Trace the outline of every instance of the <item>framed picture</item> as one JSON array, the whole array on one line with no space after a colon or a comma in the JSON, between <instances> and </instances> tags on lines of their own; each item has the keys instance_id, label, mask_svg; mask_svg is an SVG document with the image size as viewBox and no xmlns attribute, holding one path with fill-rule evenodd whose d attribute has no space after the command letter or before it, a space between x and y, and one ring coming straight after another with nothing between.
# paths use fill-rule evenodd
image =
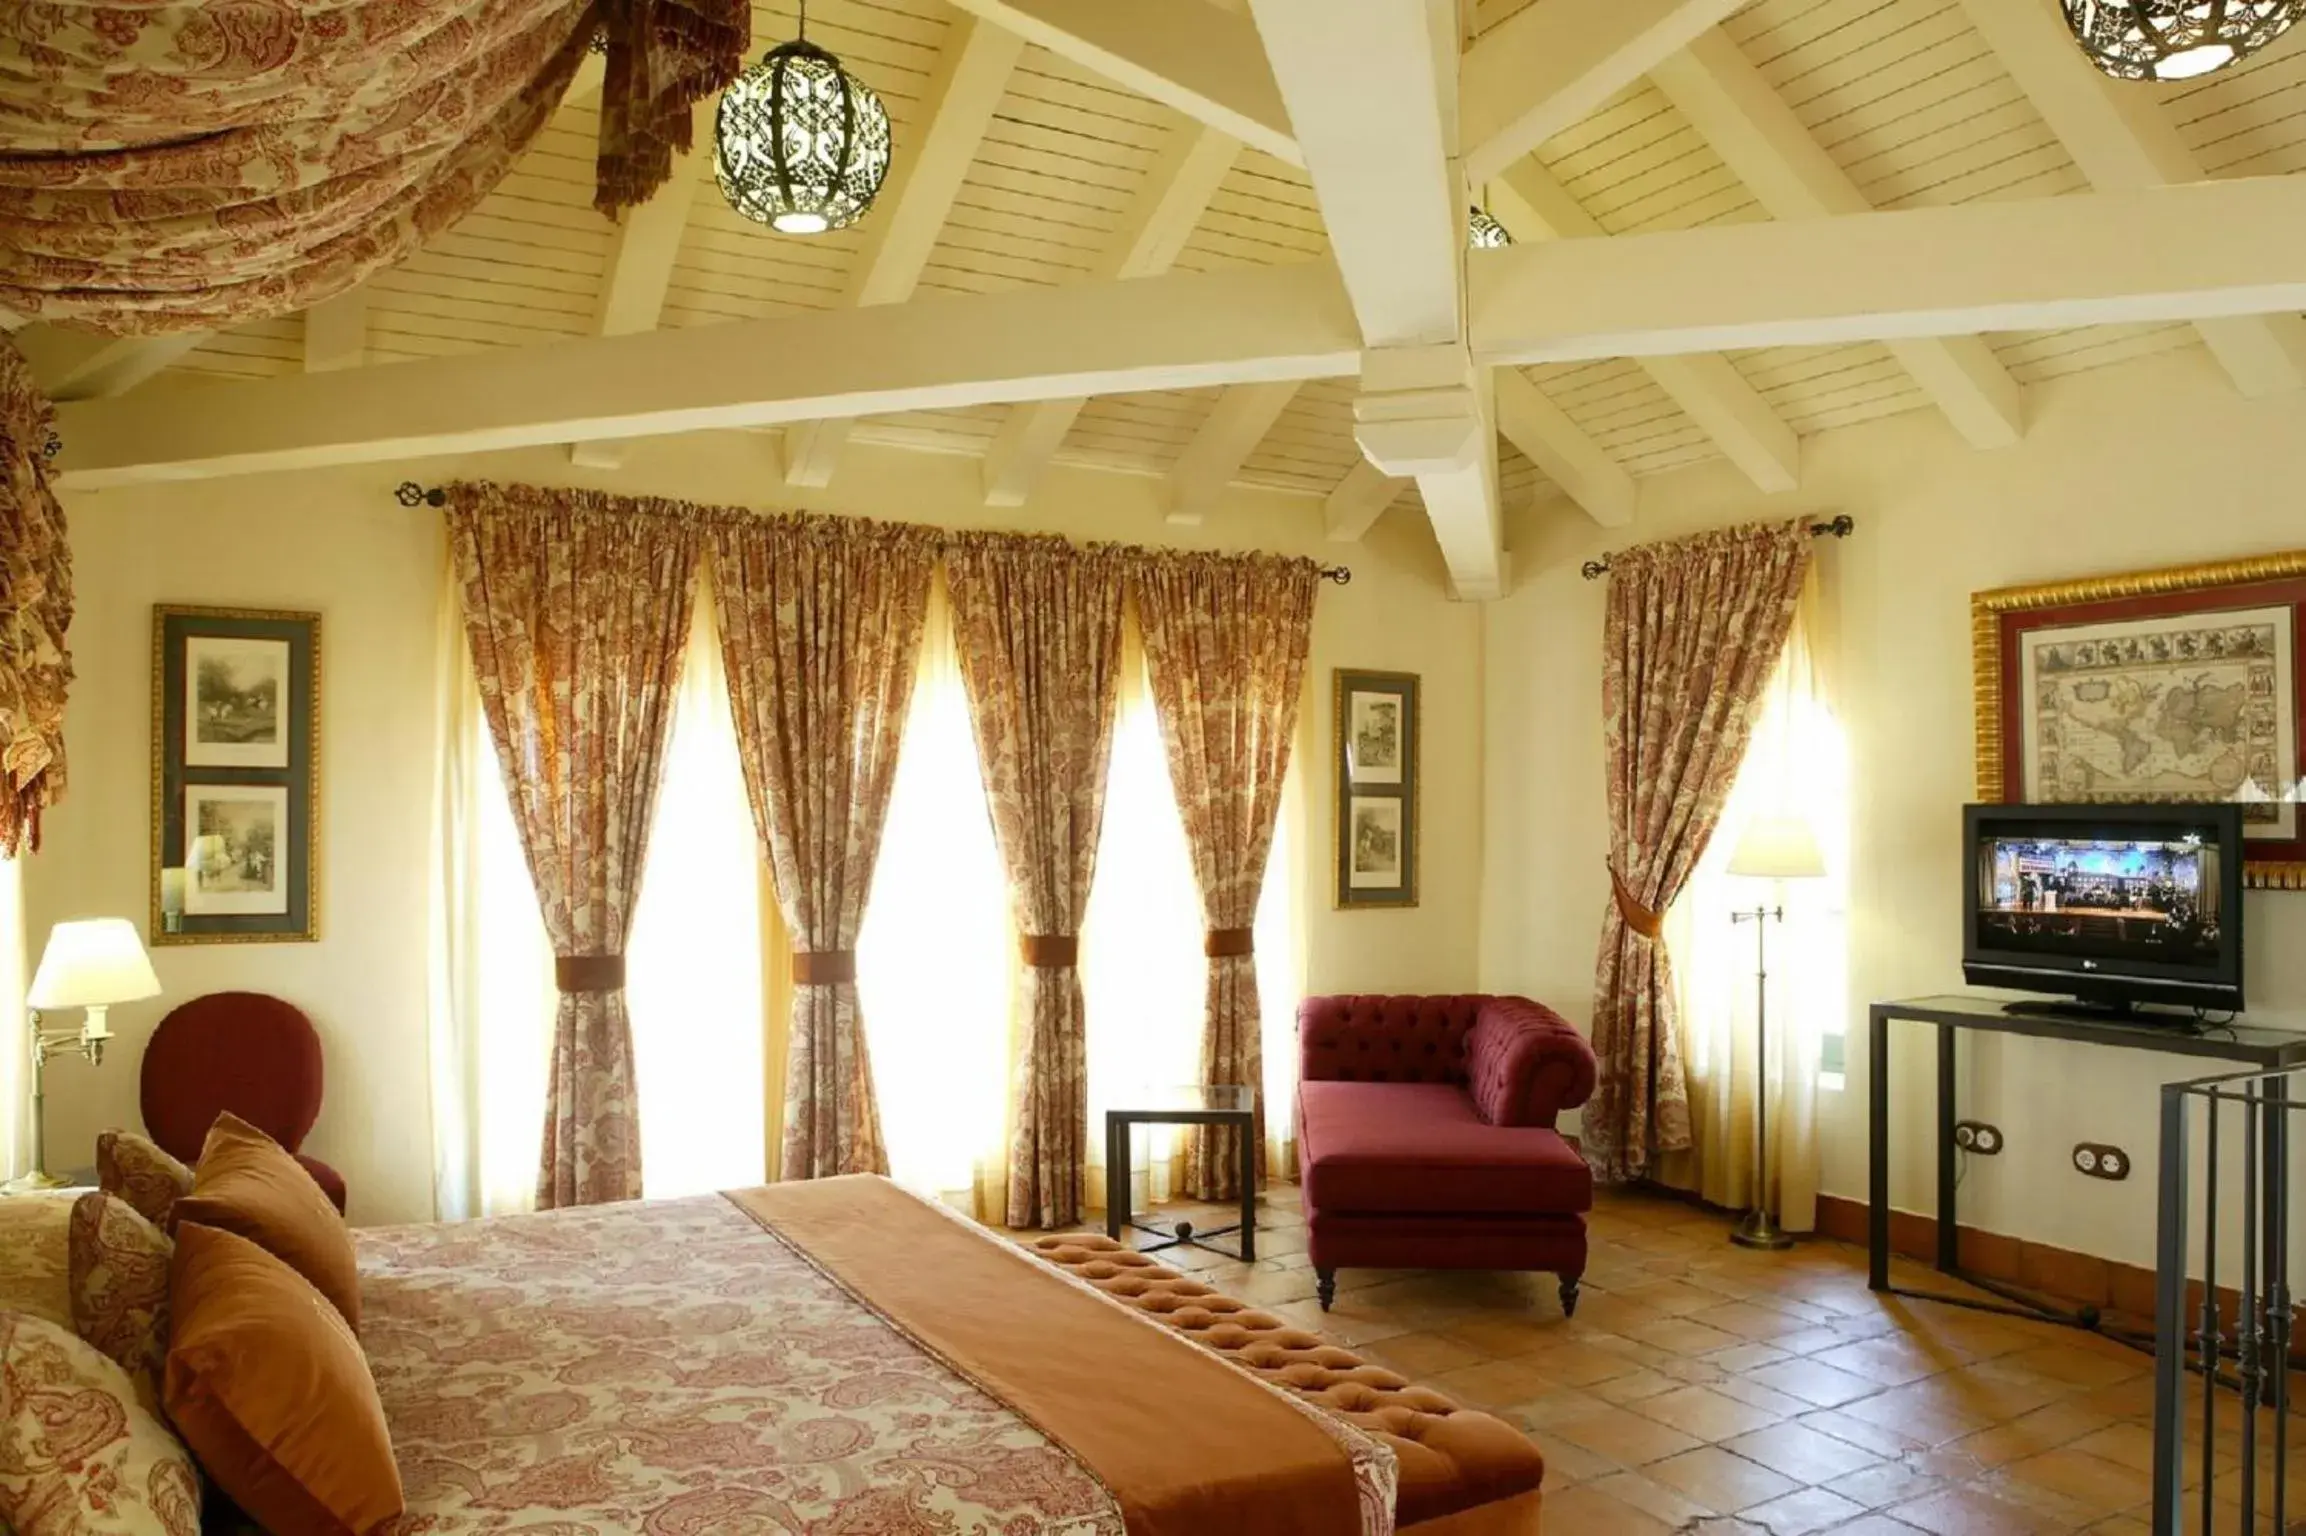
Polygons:
<instances>
[{"instance_id":1,"label":"framed picture","mask_svg":"<svg viewBox=\"0 0 2306 1536\"><path fill-rule=\"evenodd\" d=\"M148 941L153 944L310 941L318 938L317 843L320 642L318 614L163 605L153 612L152 889Z\"/></svg>"},{"instance_id":2,"label":"framed picture","mask_svg":"<svg viewBox=\"0 0 2306 1536\"><path fill-rule=\"evenodd\" d=\"M1973 598L1978 794L1983 801L2057 803L2242 803L2249 849L2246 883L2258 888L2306 889L2306 658L2306 551L2259 558L1980 593Z\"/></svg>"},{"instance_id":3,"label":"framed picture","mask_svg":"<svg viewBox=\"0 0 2306 1536\"><path fill-rule=\"evenodd\" d=\"M1335 903L1340 908L1413 906L1418 902L1419 679L1412 674L1337 669L1334 673L1335 779Z\"/></svg>"}]
</instances>

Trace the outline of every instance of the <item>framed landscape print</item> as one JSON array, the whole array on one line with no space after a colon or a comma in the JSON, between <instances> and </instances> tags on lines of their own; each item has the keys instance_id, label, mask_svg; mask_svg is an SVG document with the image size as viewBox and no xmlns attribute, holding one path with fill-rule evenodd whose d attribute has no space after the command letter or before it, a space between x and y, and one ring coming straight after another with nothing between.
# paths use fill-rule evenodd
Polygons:
<instances>
[{"instance_id":1,"label":"framed landscape print","mask_svg":"<svg viewBox=\"0 0 2306 1536\"><path fill-rule=\"evenodd\" d=\"M2050 803L2241 803L2249 855L2245 878L2252 887L2306 890L2306 693L2306 551L2245 560L1982 593L1972 599L1979 797L1986 801Z\"/></svg>"},{"instance_id":2,"label":"framed landscape print","mask_svg":"<svg viewBox=\"0 0 2306 1536\"><path fill-rule=\"evenodd\" d=\"M1412 906L1418 901L1419 678L1411 674L1338 669L1334 674L1336 820L1335 825L1335 903L1339 908Z\"/></svg>"},{"instance_id":3,"label":"framed landscape print","mask_svg":"<svg viewBox=\"0 0 2306 1536\"><path fill-rule=\"evenodd\" d=\"M156 605L153 617L152 895L148 940L154 944L309 941L318 937L316 865L320 668L318 614Z\"/></svg>"}]
</instances>

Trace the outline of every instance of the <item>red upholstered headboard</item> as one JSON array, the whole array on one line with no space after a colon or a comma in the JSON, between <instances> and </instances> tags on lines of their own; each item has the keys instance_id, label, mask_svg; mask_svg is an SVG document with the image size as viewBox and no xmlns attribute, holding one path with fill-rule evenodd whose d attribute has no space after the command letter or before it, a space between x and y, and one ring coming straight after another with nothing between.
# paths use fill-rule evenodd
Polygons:
<instances>
[{"instance_id":1,"label":"red upholstered headboard","mask_svg":"<svg viewBox=\"0 0 2306 1536\"><path fill-rule=\"evenodd\" d=\"M302 1011L281 999L249 992L225 992L200 997L171 1011L159 1025L145 1051L140 1074L140 1106L148 1133L170 1154L189 1163L198 1160L207 1132L219 1113L228 1110L267 1133L293 1154L299 1149L317 1119L323 1098L323 1060L318 1034Z\"/></svg>"}]
</instances>

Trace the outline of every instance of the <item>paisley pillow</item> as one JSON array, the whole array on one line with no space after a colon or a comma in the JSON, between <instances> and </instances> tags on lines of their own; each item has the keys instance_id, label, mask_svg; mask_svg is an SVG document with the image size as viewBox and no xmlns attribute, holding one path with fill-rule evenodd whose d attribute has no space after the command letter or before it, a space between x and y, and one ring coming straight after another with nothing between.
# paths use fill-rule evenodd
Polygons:
<instances>
[{"instance_id":1,"label":"paisley pillow","mask_svg":"<svg viewBox=\"0 0 2306 1536\"><path fill-rule=\"evenodd\" d=\"M74 1330L127 1372L140 1400L149 1411L161 1413L161 1389L168 1349L170 1266L174 1248L172 1240L124 1201L97 1191L80 1197L73 1206L68 1241L69 1284Z\"/></svg>"},{"instance_id":2,"label":"paisley pillow","mask_svg":"<svg viewBox=\"0 0 2306 1536\"><path fill-rule=\"evenodd\" d=\"M171 1228L175 1202L193 1189L194 1171L143 1135L115 1128L101 1133L97 1141L98 1184L102 1190L127 1202L135 1211L164 1232Z\"/></svg>"},{"instance_id":3,"label":"paisley pillow","mask_svg":"<svg viewBox=\"0 0 2306 1536\"><path fill-rule=\"evenodd\" d=\"M157 1419L138 1403L124 1371L63 1327L19 1313L0 1313L0 1522L20 1536L200 1536L200 1481L189 1452Z\"/></svg>"}]
</instances>

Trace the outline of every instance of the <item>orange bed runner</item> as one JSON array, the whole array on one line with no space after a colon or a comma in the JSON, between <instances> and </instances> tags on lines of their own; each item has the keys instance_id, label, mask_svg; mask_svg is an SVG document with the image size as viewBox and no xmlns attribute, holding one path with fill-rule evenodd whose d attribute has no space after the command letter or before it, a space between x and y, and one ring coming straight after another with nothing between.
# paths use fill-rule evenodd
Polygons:
<instances>
[{"instance_id":1,"label":"orange bed runner","mask_svg":"<svg viewBox=\"0 0 2306 1536\"><path fill-rule=\"evenodd\" d=\"M727 1197L879 1314L1066 1448L1113 1492L1132 1536L1348 1536L1362 1528L1352 1461L1342 1443L1314 1417L1212 1354L1147 1322L875 1177L849 1177L732 1192Z\"/></svg>"}]
</instances>

